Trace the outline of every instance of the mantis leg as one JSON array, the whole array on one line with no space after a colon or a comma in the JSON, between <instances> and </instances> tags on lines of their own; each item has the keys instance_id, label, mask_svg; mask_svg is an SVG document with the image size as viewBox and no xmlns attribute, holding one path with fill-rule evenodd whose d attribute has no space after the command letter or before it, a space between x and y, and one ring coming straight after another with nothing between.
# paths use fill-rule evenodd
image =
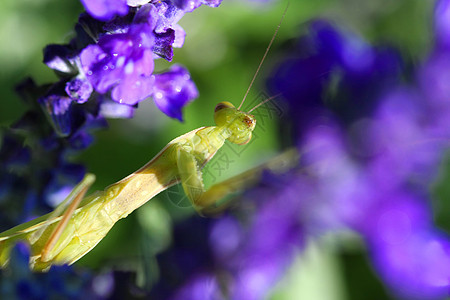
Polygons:
<instances>
[{"instance_id":1,"label":"mantis leg","mask_svg":"<svg viewBox=\"0 0 450 300\"><path fill-rule=\"evenodd\" d=\"M83 179L72 191L66 198L52 213L49 218L50 220L60 216L62 214L61 219L50 235L41 252L42 261L47 261L53 258L52 251L59 238L63 232L67 225L70 219L86 193L89 188L95 180L95 175L88 173ZM48 227L44 226L33 234L32 240L37 241ZM64 211L66 207L68 208Z\"/></svg>"},{"instance_id":2,"label":"mantis leg","mask_svg":"<svg viewBox=\"0 0 450 300\"><path fill-rule=\"evenodd\" d=\"M182 186L186 195L189 199L196 210L200 212L205 207L205 203L202 202L201 195L205 192L204 187L201 169L194 156L190 153L182 149L179 149L177 155L177 162L178 170L181 181Z\"/></svg>"},{"instance_id":3,"label":"mantis leg","mask_svg":"<svg viewBox=\"0 0 450 300\"><path fill-rule=\"evenodd\" d=\"M186 151L179 150L178 155L178 167L184 191L198 212L202 215L209 214L213 214L223 209L226 204L219 201L231 194L241 191L256 184L265 170L276 172L283 172L293 166L298 159L298 152L294 149L289 149L268 162L219 183L213 185L207 190L204 189L202 175L200 168L197 163L194 156Z\"/></svg>"}]
</instances>

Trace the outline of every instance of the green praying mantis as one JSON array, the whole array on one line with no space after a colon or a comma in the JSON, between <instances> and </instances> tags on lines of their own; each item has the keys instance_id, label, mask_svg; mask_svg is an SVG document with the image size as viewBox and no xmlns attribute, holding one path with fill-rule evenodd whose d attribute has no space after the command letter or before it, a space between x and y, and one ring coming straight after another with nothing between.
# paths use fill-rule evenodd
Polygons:
<instances>
[{"instance_id":1,"label":"green praying mantis","mask_svg":"<svg viewBox=\"0 0 450 300\"><path fill-rule=\"evenodd\" d=\"M53 212L17 226L0 234L0 267L5 267L8 263L11 250L17 241L26 241L30 247L29 268L35 271L46 271L53 265L72 264L95 247L102 240L117 221L125 217L164 190L180 182L185 193L198 213L202 215L214 212L220 202L226 195L243 189L257 180L265 169L276 170L282 169L294 159L296 151L288 151L267 163L205 189L203 184L202 169L224 144L226 140L235 144L242 145L249 142L256 125L256 119L250 113L261 105L278 96L271 97L260 103L247 112L239 111L276 36L287 9L287 7L281 19L238 109L230 102L221 102L215 107L214 118L216 126L202 127L191 131L171 141L152 159L140 169L101 191L97 191L85 197L87 191L95 180L94 174L87 174L68 196Z\"/></svg>"}]
</instances>

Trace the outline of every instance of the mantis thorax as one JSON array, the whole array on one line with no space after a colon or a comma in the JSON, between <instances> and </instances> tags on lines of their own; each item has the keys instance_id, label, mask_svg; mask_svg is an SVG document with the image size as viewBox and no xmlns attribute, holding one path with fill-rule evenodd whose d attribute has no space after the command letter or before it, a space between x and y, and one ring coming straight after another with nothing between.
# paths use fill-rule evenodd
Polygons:
<instances>
[{"instance_id":1,"label":"mantis thorax","mask_svg":"<svg viewBox=\"0 0 450 300\"><path fill-rule=\"evenodd\" d=\"M218 127L222 127L228 131L231 136L227 138L230 142L241 145L245 144L249 142L252 136L252 132L256 125L256 120L254 116L245 112L238 110L234 105L229 102L221 102L215 106L214 121Z\"/></svg>"}]
</instances>

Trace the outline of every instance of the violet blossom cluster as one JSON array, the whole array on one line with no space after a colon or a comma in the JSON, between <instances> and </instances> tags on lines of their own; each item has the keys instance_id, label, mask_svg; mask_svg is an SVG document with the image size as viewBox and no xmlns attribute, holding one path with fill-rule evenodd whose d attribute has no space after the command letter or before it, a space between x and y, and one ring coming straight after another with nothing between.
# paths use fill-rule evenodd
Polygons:
<instances>
[{"instance_id":1,"label":"violet blossom cluster","mask_svg":"<svg viewBox=\"0 0 450 300\"><path fill-rule=\"evenodd\" d=\"M167 72L154 75L154 60L160 58L171 61L173 57L173 47L182 47L186 33L177 23L188 9L185 2L179 3L172 1L152 1L127 9L127 13L119 17L114 14L122 14L122 10L110 3L121 3L125 1L89 1L87 8L90 14L97 16L99 11L111 21L102 22L83 14L77 25L77 37L68 45L52 45L46 48L44 62L61 75L67 100L82 104L95 94L101 95L98 108L105 117L131 117L136 104L151 96L159 108L170 117L182 120L182 108L199 94L190 78L188 71L180 66L174 66ZM106 7L111 11L103 11ZM107 6L99 8L100 4ZM198 2L196 8L202 3Z\"/></svg>"},{"instance_id":2,"label":"violet blossom cluster","mask_svg":"<svg viewBox=\"0 0 450 300\"><path fill-rule=\"evenodd\" d=\"M131 118L140 101L152 97L159 109L168 116L182 121L182 108L199 95L187 69L179 65L174 65L163 73L154 73L154 60L161 58L171 61L173 57L173 48L182 47L186 34L182 27L176 23L186 14L204 4L216 8L222 0L182 0L144 1L134 0L126 1L82 1L88 13L81 14L75 28L75 37L66 45L48 45L44 50L44 63L56 72L59 82L38 86L30 79L26 79L17 87L17 91L29 109L19 120L0 132L0 231L4 230L48 212L63 200L84 175L86 171L83 165L70 162L70 157L90 146L95 141L91 131L107 126L106 118ZM22 271L17 273L16 280L1 280L0 289L20 298L50 298L45 289L33 289L34 285L59 276L59 268L52 268L48 275L32 274L19 267ZM28 261L26 247L20 244L13 252L11 265L23 265ZM80 293L72 297L69 292L62 289L58 295L62 297L79 298ZM90 285L95 278L89 276L81 285ZM29 290L22 296L18 291L28 286ZM9 286L15 283L21 286ZM9 275L2 272L1 276Z\"/></svg>"}]
</instances>

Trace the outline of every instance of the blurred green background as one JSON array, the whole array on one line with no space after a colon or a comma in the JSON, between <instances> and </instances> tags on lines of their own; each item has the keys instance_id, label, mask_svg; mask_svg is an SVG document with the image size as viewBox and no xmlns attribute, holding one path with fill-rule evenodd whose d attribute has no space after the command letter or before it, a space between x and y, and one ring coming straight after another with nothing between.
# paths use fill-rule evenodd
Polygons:
<instances>
[{"instance_id":1,"label":"blurred green background","mask_svg":"<svg viewBox=\"0 0 450 300\"><path fill-rule=\"evenodd\" d=\"M156 108L151 100L141 102L133 120L110 120L110 129L96 132L96 144L72 160L85 164L89 171L97 175L96 189L102 189L139 168L157 153L172 139L195 128L213 124L213 111L216 103L226 100L238 105L245 92L286 5L286 1L240 1L224 0L219 8L202 7L184 16L180 23L187 33L185 45L180 49L176 49L172 64L158 59L156 66L157 70L164 70L174 63L182 64L188 68L200 92L200 97L184 109L184 123L169 119ZM400 49L404 59L413 64L421 62L432 44L431 34L433 1L413 0L339 0L290 0L290 6L277 38L244 107L250 107L267 94L264 85L264 77L286 54L286 48L292 47L292 40L306 31L306 25L312 18L325 18L364 37L375 44L390 44ZM70 40L78 14L84 9L77 0L58 1L54 0L1 0L0 5L0 86L2 93L2 105L0 111L0 126L6 126L20 117L26 108L12 90L23 77L30 76L39 84L55 81L56 77L42 62L42 48L49 43L64 43ZM390 299L368 264L360 242L350 234L338 244L335 237L324 237L323 241L314 243L295 263L274 291L271 299ZM78 264L100 269L112 264L117 268L130 269L141 269L142 253L147 251L144 257L157 278L157 272L152 255L161 251L170 243L170 228L172 223L192 215L194 211L185 203L179 186L159 196L115 226L110 234ZM257 125L254 141L243 149L227 146L205 169L207 185L224 179L256 165L274 155L280 148L277 138L279 128L283 127L282 115L280 120L270 115ZM438 188L444 195L449 193L442 187ZM137 278L143 282L147 278Z\"/></svg>"}]
</instances>

